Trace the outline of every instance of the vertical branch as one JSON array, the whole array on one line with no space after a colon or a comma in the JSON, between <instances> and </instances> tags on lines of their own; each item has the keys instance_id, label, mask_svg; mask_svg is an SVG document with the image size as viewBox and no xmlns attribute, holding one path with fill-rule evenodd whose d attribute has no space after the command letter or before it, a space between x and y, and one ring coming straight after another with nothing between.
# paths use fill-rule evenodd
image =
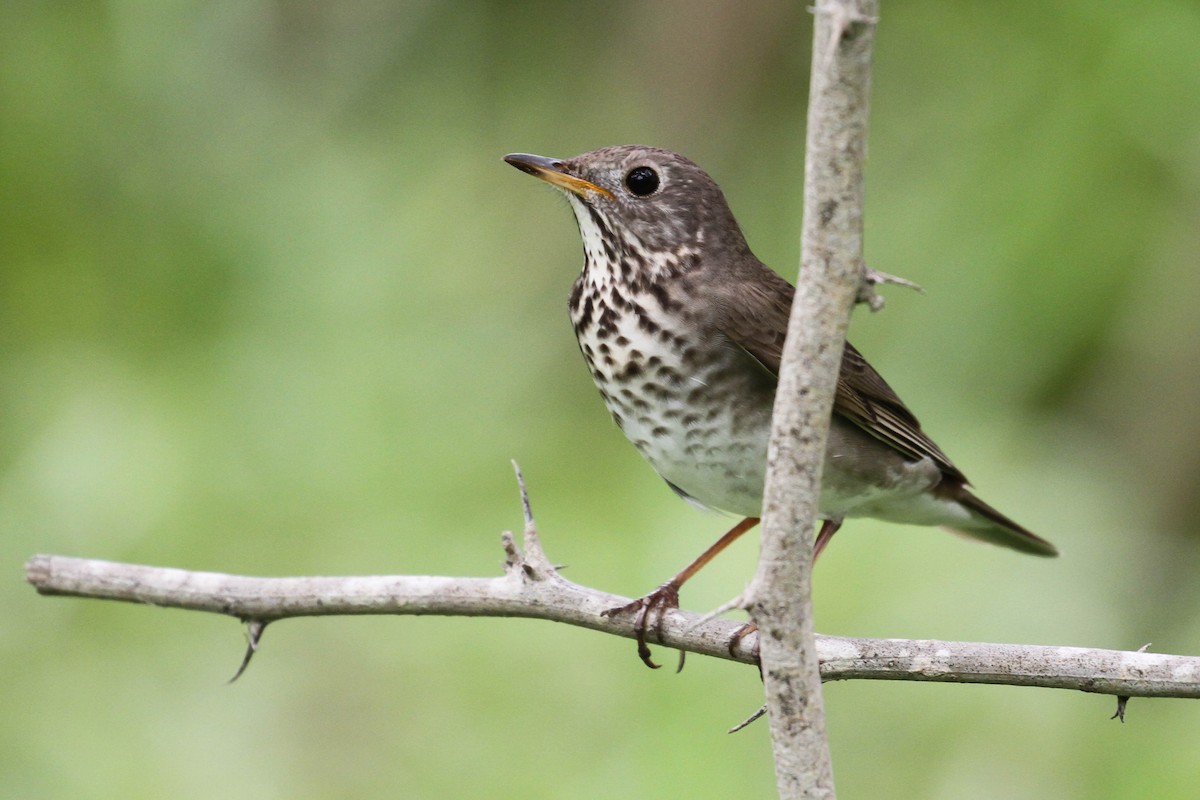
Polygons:
<instances>
[{"instance_id":1,"label":"vertical branch","mask_svg":"<svg viewBox=\"0 0 1200 800\"><path fill-rule=\"evenodd\" d=\"M807 129L804 210L801 269L781 365L768 458L761 552L758 571L746 594L747 605L760 630L760 653L779 792L782 798L833 798L834 792L811 610L811 554L826 441L849 316L862 280L862 202L870 68L877 0L819 0L815 13L813 54Z\"/></svg>"}]
</instances>

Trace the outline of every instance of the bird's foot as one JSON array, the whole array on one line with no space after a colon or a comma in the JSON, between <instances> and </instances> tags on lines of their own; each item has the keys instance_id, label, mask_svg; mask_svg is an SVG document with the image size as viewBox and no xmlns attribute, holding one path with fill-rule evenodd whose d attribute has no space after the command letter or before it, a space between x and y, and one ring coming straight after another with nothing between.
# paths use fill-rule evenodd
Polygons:
<instances>
[{"instance_id":1,"label":"bird's foot","mask_svg":"<svg viewBox=\"0 0 1200 800\"><path fill-rule=\"evenodd\" d=\"M651 659L651 652L647 644L647 632L653 621L659 639L661 643L663 618L666 612L679 607L678 584L673 580L665 583L647 595L623 606L613 608L603 611L601 616L614 617L627 612L634 614L633 622L638 654L645 665L653 669L661 667Z\"/></svg>"}]
</instances>

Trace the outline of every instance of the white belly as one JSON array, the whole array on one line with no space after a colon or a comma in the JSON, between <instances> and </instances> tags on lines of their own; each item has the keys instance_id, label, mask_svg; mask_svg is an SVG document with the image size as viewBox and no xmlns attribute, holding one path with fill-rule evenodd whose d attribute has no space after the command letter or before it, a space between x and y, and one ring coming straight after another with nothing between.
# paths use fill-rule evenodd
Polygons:
<instances>
[{"instance_id":1,"label":"white belly","mask_svg":"<svg viewBox=\"0 0 1200 800\"><path fill-rule=\"evenodd\" d=\"M727 344L717 344L716 356L686 363L682 348L665 346L660 332L648 332L632 314L617 319L614 333L601 340L585 335L580 341L597 385L611 414L627 437L665 480L706 506L746 516L758 515L761 505L771 404L763 401L761 388L757 394L741 392L743 383L753 383L740 374L736 360L750 357Z\"/></svg>"}]
</instances>

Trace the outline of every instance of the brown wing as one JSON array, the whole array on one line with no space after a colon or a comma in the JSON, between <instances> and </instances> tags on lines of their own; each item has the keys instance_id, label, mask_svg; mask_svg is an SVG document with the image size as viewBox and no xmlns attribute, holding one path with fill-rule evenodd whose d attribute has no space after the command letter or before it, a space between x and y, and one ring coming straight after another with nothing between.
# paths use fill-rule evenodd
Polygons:
<instances>
[{"instance_id":1,"label":"brown wing","mask_svg":"<svg viewBox=\"0 0 1200 800\"><path fill-rule=\"evenodd\" d=\"M930 457L948 478L966 484L966 478L931 439L924 434L917 419L886 382L851 344L846 342L834 403L834 411L875 437L915 460ZM794 289L788 282L757 261L753 264L742 264L735 272L743 273L724 294L718 326L730 340L744 349L777 376Z\"/></svg>"},{"instance_id":2,"label":"brown wing","mask_svg":"<svg viewBox=\"0 0 1200 800\"><path fill-rule=\"evenodd\" d=\"M920 423L886 382L851 344L846 342L833 409L868 432L916 460L928 456L936 463L945 475L965 484L967 479L931 439L921 430Z\"/></svg>"}]
</instances>

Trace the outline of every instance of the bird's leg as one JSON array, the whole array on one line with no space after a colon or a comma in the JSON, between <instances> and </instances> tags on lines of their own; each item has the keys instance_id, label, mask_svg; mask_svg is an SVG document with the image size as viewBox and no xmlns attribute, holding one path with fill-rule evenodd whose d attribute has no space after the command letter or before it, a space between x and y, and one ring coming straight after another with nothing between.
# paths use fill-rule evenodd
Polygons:
<instances>
[{"instance_id":1,"label":"bird's leg","mask_svg":"<svg viewBox=\"0 0 1200 800\"><path fill-rule=\"evenodd\" d=\"M841 518L825 519L814 543L813 560L814 567L818 558L842 524ZM728 643L728 651L732 656L737 646L744 637L757 630L757 625L750 621L734 632ZM758 662L758 646L756 642L754 650L754 657Z\"/></svg>"},{"instance_id":2,"label":"bird's leg","mask_svg":"<svg viewBox=\"0 0 1200 800\"><path fill-rule=\"evenodd\" d=\"M758 524L759 517L747 517L732 528L679 573L649 594L626 605L606 610L601 615L610 617L626 612L634 612L634 627L638 648L638 655L648 667L656 669L660 666L651 660L651 652L646 642L646 635L653 615L660 639L664 612L679 606L678 593L681 586L734 541Z\"/></svg>"},{"instance_id":3,"label":"bird's leg","mask_svg":"<svg viewBox=\"0 0 1200 800\"><path fill-rule=\"evenodd\" d=\"M824 520L816 538L814 545L813 558L813 565L815 566L817 560L834 535L841 527L843 520L840 518L833 518Z\"/></svg>"}]
</instances>

